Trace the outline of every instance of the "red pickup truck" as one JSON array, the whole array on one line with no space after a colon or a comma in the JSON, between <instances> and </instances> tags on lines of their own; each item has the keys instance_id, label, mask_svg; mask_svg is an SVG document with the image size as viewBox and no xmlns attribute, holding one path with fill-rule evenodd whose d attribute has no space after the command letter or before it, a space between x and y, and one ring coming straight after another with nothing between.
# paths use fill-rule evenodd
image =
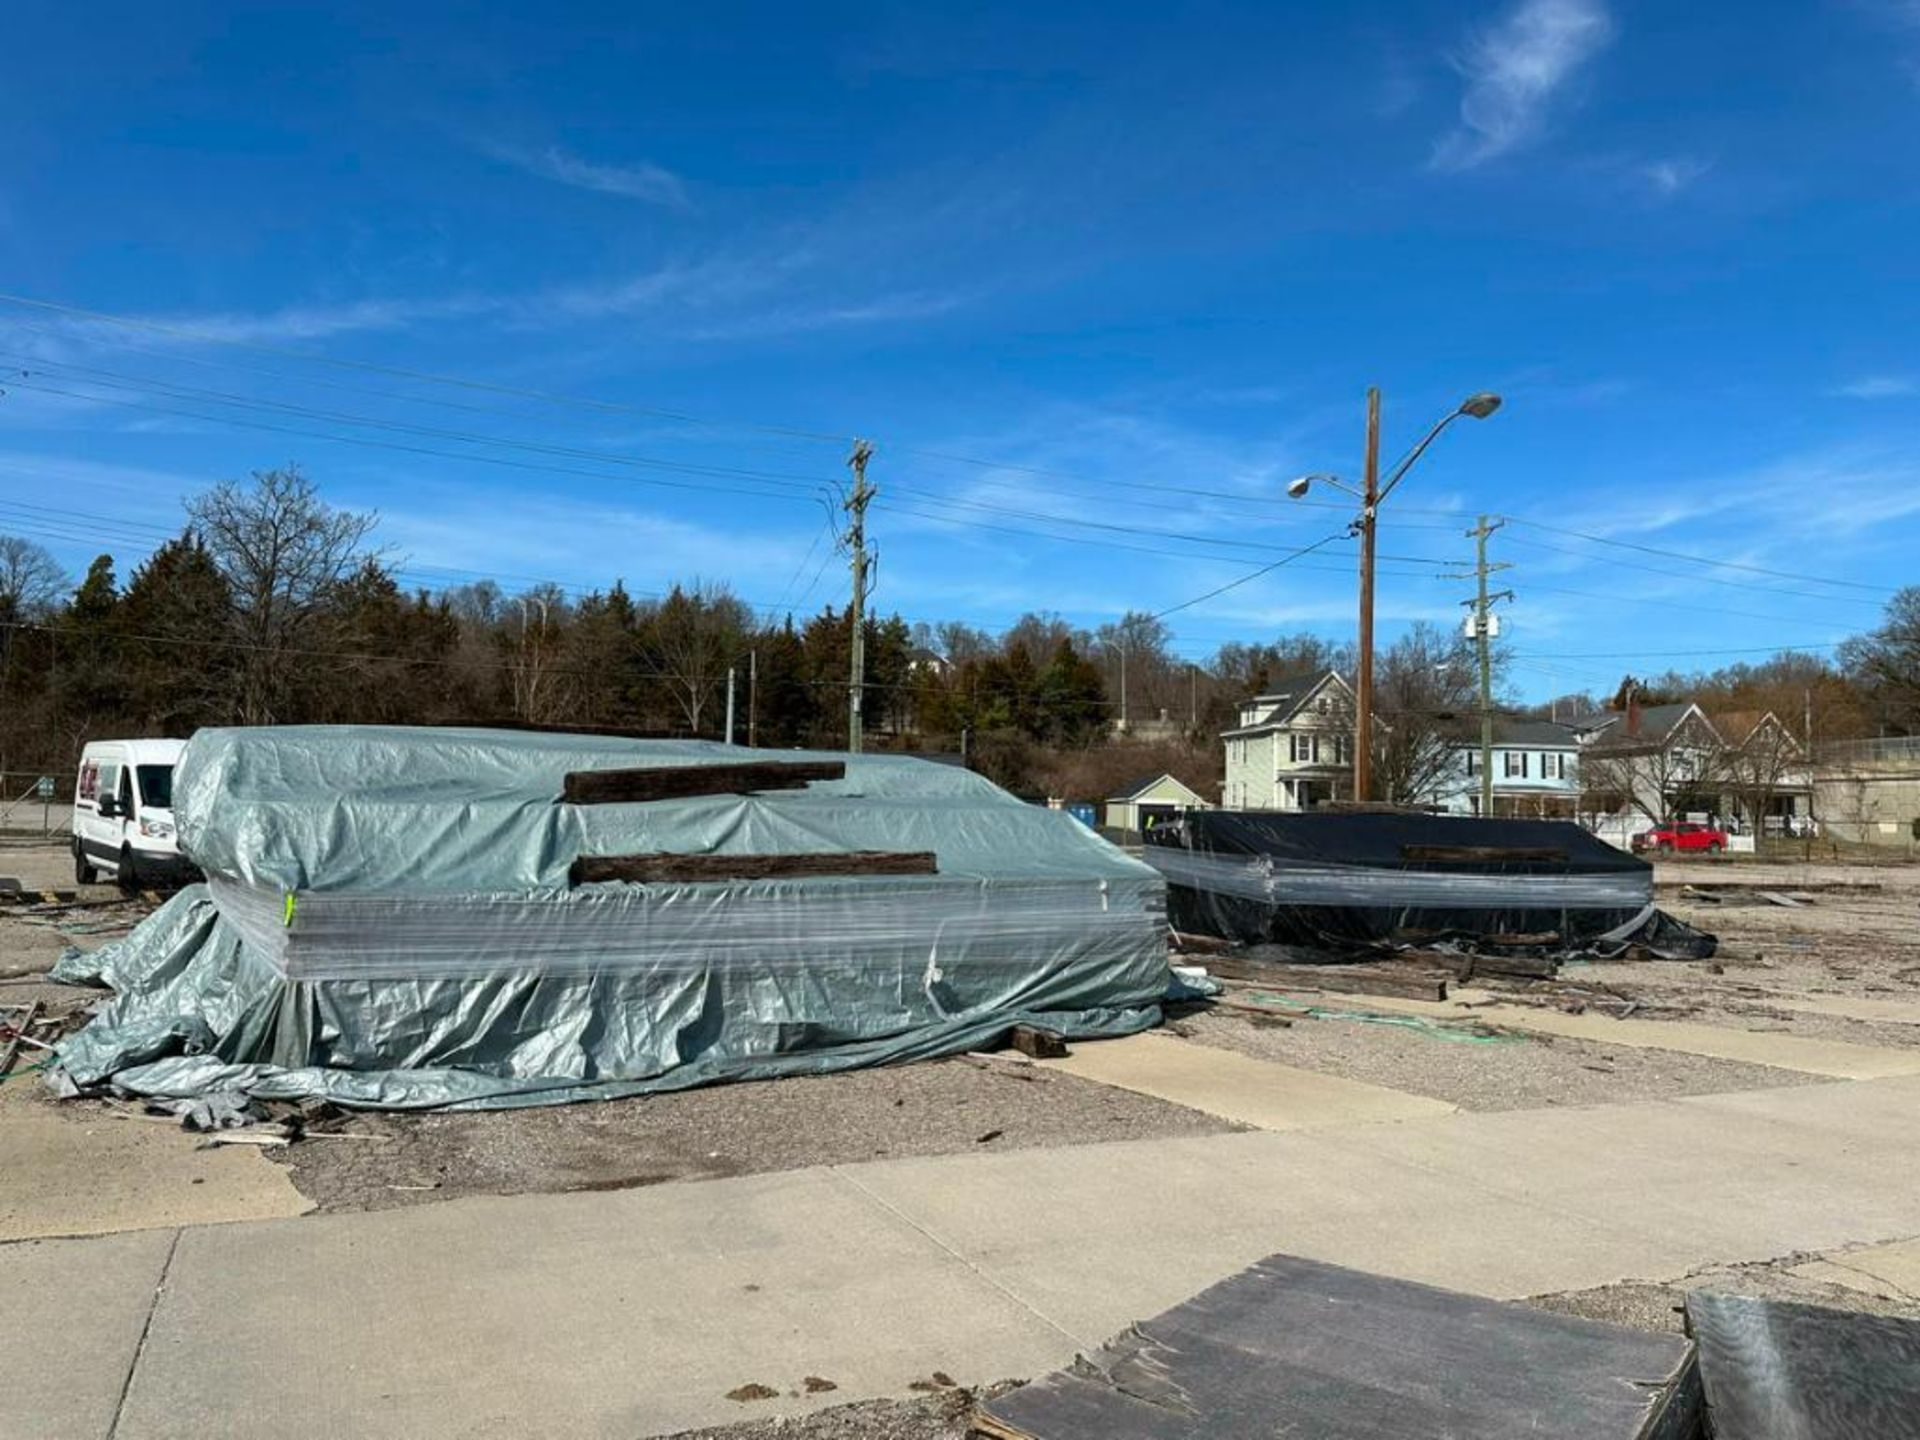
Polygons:
<instances>
[{"instance_id":1,"label":"red pickup truck","mask_svg":"<svg viewBox=\"0 0 1920 1440\"><path fill-rule=\"evenodd\" d=\"M1661 852L1702 852L1717 854L1726 850L1727 833L1709 825L1687 822L1672 822L1633 835L1631 843L1634 851L1650 850Z\"/></svg>"}]
</instances>

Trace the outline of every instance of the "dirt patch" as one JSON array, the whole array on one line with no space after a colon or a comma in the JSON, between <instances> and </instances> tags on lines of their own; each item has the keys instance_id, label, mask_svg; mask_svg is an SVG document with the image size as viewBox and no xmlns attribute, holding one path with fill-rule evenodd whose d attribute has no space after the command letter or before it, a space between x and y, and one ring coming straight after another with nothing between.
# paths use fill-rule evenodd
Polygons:
<instances>
[{"instance_id":1,"label":"dirt patch","mask_svg":"<svg viewBox=\"0 0 1920 1440\"><path fill-rule=\"evenodd\" d=\"M289 1167L296 1187L326 1211L390 1208L467 1195L614 1189L886 1158L1217 1133L1239 1128L1200 1113L1140 1095L1007 1062L957 1058L906 1066L731 1085L606 1102L489 1112L357 1115L344 1128L351 1134L381 1137L373 1140L310 1139L272 1156Z\"/></svg>"},{"instance_id":2,"label":"dirt patch","mask_svg":"<svg viewBox=\"0 0 1920 1440\"><path fill-rule=\"evenodd\" d=\"M978 1393L965 1389L945 1389L935 1395L903 1401L879 1400L837 1406L802 1416L776 1416L676 1434L663 1440L968 1440L970 1415L979 1399L996 1397L1016 1388L1019 1382L1006 1382Z\"/></svg>"},{"instance_id":3,"label":"dirt patch","mask_svg":"<svg viewBox=\"0 0 1920 1440\"><path fill-rule=\"evenodd\" d=\"M1531 1297L1523 1302L1559 1313L1651 1331L1683 1333L1682 1306L1687 1290L1707 1290L1816 1305L1871 1314L1920 1319L1920 1300L1835 1285L1792 1273L1793 1268L1821 1256L1798 1254L1756 1264L1707 1268L1671 1284L1636 1282Z\"/></svg>"},{"instance_id":4,"label":"dirt patch","mask_svg":"<svg viewBox=\"0 0 1920 1440\"><path fill-rule=\"evenodd\" d=\"M1301 1018L1287 1028L1261 1023L1261 1017L1211 1010L1176 1021L1177 1031L1190 1039L1246 1055L1447 1101L1468 1110L1495 1111L1581 1105L1818 1083L1820 1077L1738 1062L1550 1036L1505 1036L1492 1040L1448 1039L1438 1026L1402 1023L1410 1017L1382 1015L1379 1021ZM1364 996L1330 996L1314 1008L1327 1015L1366 1011Z\"/></svg>"}]
</instances>

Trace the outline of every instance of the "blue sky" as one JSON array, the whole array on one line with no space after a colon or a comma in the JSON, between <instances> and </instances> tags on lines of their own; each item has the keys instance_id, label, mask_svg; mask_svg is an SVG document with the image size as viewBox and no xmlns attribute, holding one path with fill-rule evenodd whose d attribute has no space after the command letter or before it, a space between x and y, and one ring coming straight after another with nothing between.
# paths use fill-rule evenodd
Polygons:
<instances>
[{"instance_id":1,"label":"blue sky","mask_svg":"<svg viewBox=\"0 0 1920 1440\"><path fill-rule=\"evenodd\" d=\"M844 477L845 436L873 438L880 607L995 626L1035 608L1090 624L1179 604L1345 527L1345 508L1282 498L1292 475L1358 470L1365 387L1383 387L1389 458L1472 390L1499 390L1506 408L1446 434L1383 511L1383 633L1422 617L1456 624L1473 515L1503 513L1514 689L1525 696L1834 641L1871 624L1920 551L1920 4L1915 0L1407 3L1348 14L1324 5L600 6L19 5L0 64L0 292L120 318L0 303L0 529L41 537L76 572L102 548L129 562L180 519L178 498L217 479L298 460L337 504L371 508L408 579L440 586L480 573L655 591L677 579L725 580L755 604L811 610L846 589L819 496ZM1294 628L1351 634L1352 543L1342 540L1169 618L1184 656Z\"/></svg>"}]
</instances>

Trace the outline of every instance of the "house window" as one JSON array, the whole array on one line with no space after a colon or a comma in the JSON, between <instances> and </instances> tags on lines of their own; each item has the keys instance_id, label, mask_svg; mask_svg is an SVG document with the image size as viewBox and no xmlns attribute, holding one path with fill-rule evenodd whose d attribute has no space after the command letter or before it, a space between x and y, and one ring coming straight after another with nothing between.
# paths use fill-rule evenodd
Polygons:
<instances>
[{"instance_id":1,"label":"house window","mask_svg":"<svg viewBox=\"0 0 1920 1440\"><path fill-rule=\"evenodd\" d=\"M1331 737L1333 764L1344 766L1352 763L1352 738L1342 734Z\"/></svg>"},{"instance_id":2,"label":"house window","mask_svg":"<svg viewBox=\"0 0 1920 1440\"><path fill-rule=\"evenodd\" d=\"M1467 777L1472 778L1477 777L1481 770L1481 752L1475 748L1465 751L1465 773Z\"/></svg>"},{"instance_id":3,"label":"house window","mask_svg":"<svg viewBox=\"0 0 1920 1440\"><path fill-rule=\"evenodd\" d=\"M1313 764L1318 762L1318 739L1316 735L1295 733L1290 736L1290 754L1292 762L1296 764Z\"/></svg>"},{"instance_id":4,"label":"house window","mask_svg":"<svg viewBox=\"0 0 1920 1440\"><path fill-rule=\"evenodd\" d=\"M1505 778L1511 779L1515 778L1524 779L1528 778L1528 752L1506 751L1503 755L1503 774Z\"/></svg>"},{"instance_id":5,"label":"house window","mask_svg":"<svg viewBox=\"0 0 1920 1440\"><path fill-rule=\"evenodd\" d=\"M1567 778L1565 754L1554 752L1543 752L1540 757L1541 763L1541 778L1552 780L1563 780Z\"/></svg>"}]
</instances>

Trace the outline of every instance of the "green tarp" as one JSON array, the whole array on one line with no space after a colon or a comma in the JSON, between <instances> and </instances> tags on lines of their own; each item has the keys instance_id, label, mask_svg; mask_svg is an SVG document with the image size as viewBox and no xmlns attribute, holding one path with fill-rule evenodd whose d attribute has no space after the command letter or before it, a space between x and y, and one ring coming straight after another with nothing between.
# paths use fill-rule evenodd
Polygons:
<instances>
[{"instance_id":1,"label":"green tarp","mask_svg":"<svg viewBox=\"0 0 1920 1440\"><path fill-rule=\"evenodd\" d=\"M208 875L115 945L62 962L62 979L100 979L117 993L93 1023L61 1045L56 1084L179 1096L236 1088L270 1099L321 1096L356 1105L405 1107L539 1104L907 1060L980 1046L1018 1022L1083 1036L1124 1033L1154 1023L1167 983L1162 880L1063 814L1023 804L972 773L908 757L753 751L699 741L650 742L474 730L302 727L202 731L188 746L174 783L182 846ZM568 886L566 869L578 855L817 853L875 849L933 851L937 875ZM726 764L769 759L844 760L846 778L758 794L580 807L560 802L570 770Z\"/></svg>"}]
</instances>

